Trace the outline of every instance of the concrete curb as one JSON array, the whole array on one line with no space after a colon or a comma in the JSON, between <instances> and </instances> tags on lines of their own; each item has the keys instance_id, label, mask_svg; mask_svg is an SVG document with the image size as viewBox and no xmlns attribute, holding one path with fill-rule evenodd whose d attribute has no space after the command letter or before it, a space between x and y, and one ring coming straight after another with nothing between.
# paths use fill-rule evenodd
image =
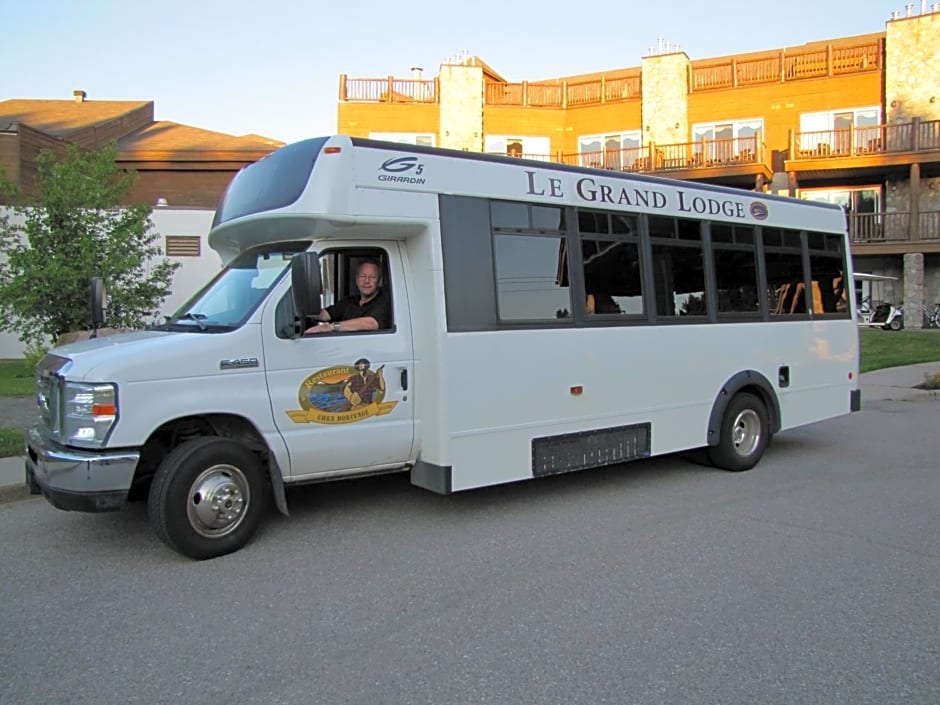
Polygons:
<instances>
[{"instance_id":1,"label":"concrete curb","mask_svg":"<svg viewBox=\"0 0 940 705\"><path fill-rule=\"evenodd\" d=\"M26 499L31 496L25 481L25 457L9 457L0 459L0 504Z\"/></svg>"},{"instance_id":2,"label":"concrete curb","mask_svg":"<svg viewBox=\"0 0 940 705\"><path fill-rule=\"evenodd\" d=\"M20 501L37 495L31 495L27 486L24 481L24 484L0 486L0 505L8 503Z\"/></svg>"}]
</instances>

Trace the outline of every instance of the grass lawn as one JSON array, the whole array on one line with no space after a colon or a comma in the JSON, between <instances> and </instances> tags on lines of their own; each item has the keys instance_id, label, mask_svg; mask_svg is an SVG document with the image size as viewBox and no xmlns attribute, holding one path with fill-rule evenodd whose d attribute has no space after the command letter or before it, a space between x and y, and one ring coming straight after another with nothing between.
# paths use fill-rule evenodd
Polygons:
<instances>
[{"instance_id":1,"label":"grass lawn","mask_svg":"<svg viewBox=\"0 0 940 705\"><path fill-rule=\"evenodd\" d=\"M27 367L23 359L0 359L0 397L19 397L26 398L35 395L35 379L33 369ZM0 428L0 457L7 457L23 455L24 450L24 430L20 428ZM0 399L0 405L4 400Z\"/></svg>"},{"instance_id":2,"label":"grass lawn","mask_svg":"<svg viewBox=\"0 0 940 705\"><path fill-rule=\"evenodd\" d=\"M25 441L24 430L17 428L0 428L0 457L12 457L24 455Z\"/></svg>"},{"instance_id":3,"label":"grass lawn","mask_svg":"<svg viewBox=\"0 0 940 705\"><path fill-rule=\"evenodd\" d=\"M34 370L27 367L23 359L0 359L0 397L30 397L36 393Z\"/></svg>"},{"instance_id":4,"label":"grass lawn","mask_svg":"<svg viewBox=\"0 0 940 705\"><path fill-rule=\"evenodd\" d=\"M860 331L860 372L867 372L888 367L892 367L925 362L938 362L938 370L940 370L940 330L904 330L896 332L877 329L864 328Z\"/></svg>"}]
</instances>

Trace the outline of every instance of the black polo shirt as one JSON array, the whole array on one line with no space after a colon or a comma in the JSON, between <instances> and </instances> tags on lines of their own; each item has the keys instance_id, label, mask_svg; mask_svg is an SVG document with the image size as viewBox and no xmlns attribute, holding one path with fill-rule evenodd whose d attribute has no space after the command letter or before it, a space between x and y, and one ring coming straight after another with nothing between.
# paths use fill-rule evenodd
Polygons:
<instances>
[{"instance_id":1,"label":"black polo shirt","mask_svg":"<svg viewBox=\"0 0 940 705\"><path fill-rule=\"evenodd\" d=\"M384 289L379 289L378 293L371 300L360 306L359 301L361 297L357 295L344 298L335 304L326 308L332 322L337 322L362 317L372 317L377 321L379 329L386 329L391 327L391 320L390 303Z\"/></svg>"}]
</instances>

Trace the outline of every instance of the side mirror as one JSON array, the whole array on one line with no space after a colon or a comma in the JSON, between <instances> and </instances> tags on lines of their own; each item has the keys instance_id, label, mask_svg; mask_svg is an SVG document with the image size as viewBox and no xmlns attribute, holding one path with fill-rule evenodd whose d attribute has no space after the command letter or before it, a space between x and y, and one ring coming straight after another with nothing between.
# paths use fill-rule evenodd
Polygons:
<instances>
[{"instance_id":1,"label":"side mirror","mask_svg":"<svg viewBox=\"0 0 940 705\"><path fill-rule=\"evenodd\" d=\"M97 329L105 323L106 295L104 281L102 277L94 277L90 279L90 306L92 330L92 336L94 336Z\"/></svg>"},{"instance_id":2,"label":"side mirror","mask_svg":"<svg viewBox=\"0 0 940 705\"><path fill-rule=\"evenodd\" d=\"M322 285L319 260L317 252L308 251L294 255L291 260L291 284L292 299L295 316L299 318L303 329L308 318L314 317L320 314Z\"/></svg>"}]
</instances>

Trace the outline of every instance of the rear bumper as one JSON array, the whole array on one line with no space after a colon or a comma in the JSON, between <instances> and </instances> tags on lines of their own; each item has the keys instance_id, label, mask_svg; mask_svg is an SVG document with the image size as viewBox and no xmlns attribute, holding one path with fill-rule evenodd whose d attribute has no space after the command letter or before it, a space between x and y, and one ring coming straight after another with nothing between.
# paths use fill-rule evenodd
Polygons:
<instances>
[{"instance_id":1,"label":"rear bumper","mask_svg":"<svg viewBox=\"0 0 940 705\"><path fill-rule=\"evenodd\" d=\"M29 430L27 437L27 456L25 460L26 481L32 491L41 493L53 506L65 510L91 512L100 512L120 509L126 501L140 456L139 452L133 450L111 451L81 451L56 445L34 428Z\"/></svg>"}]
</instances>

